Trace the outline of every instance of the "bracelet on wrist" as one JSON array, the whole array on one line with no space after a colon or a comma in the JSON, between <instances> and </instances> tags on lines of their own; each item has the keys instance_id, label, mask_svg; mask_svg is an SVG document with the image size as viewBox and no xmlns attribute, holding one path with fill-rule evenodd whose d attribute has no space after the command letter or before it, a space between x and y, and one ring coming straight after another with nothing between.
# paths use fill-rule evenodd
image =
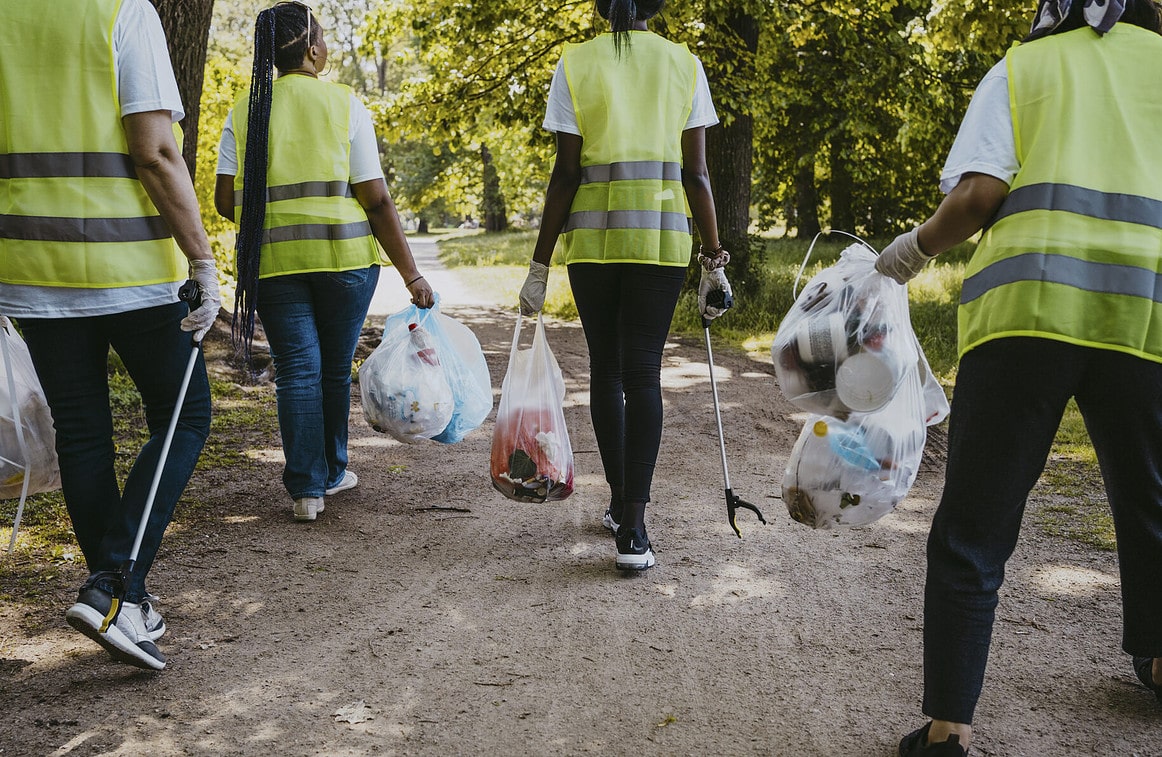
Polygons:
<instances>
[{"instance_id":1,"label":"bracelet on wrist","mask_svg":"<svg viewBox=\"0 0 1162 757\"><path fill-rule=\"evenodd\" d=\"M405 287L409 287L416 282L425 277L422 275L420 275L405 283Z\"/></svg>"},{"instance_id":2,"label":"bracelet on wrist","mask_svg":"<svg viewBox=\"0 0 1162 757\"><path fill-rule=\"evenodd\" d=\"M725 250L723 245L720 242L717 246L710 250L707 250L704 245L700 245L699 251L703 256L712 258L720 256Z\"/></svg>"}]
</instances>

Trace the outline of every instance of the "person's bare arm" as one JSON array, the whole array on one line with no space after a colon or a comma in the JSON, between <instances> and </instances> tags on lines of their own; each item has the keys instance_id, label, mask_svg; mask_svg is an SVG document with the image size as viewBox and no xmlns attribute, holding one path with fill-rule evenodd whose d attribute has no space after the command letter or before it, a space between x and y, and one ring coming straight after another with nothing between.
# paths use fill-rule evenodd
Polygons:
<instances>
[{"instance_id":1,"label":"person's bare arm","mask_svg":"<svg viewBox=\"0 0 1162 757\"><path fill-rule=\"evenodd\" d=\"M537 240L534 248L533 261L549 266L557 239L567 221L572 203L581 182L581 166L580 157L582 142L581 136L563 132L557 132L557 152L548 186Z\"/></svg>"},{"instance_id":2,"label":"person's bare arm","mask_svg":"<svg viewBox=\"0 0 1162 757\"><path fill-rule=\"evenodd\" d=\"M214 198L215 208L220 215L230 221L234 221L234 200L235 190L234 186L235 176L226 174L216 174Z\"/></svg>"},{"instance_id":3,"label":"person's bare arm","mask_svg":"<svg viewBox=\"0 0 1162 757\"><path fill-rule=\"evenodd\" d=\"M718 248L720 244L717 225L716 210L708 174L705 157L705 127L697 127L683 131L681 143L683 158L682 181L695 223L698 228L701 241L705 250L713 250Z\"/></svg>"},{"instance_id":4,"label":"person's bare arm","mask_svg":"<svg viewBox=\"0 0 1162 757\"><path fill-rule=\"evenodd\" d=\"M173 235L179 247L189 260L212 260L213 256L200 216L200 211L192 181L173 134L171 114L168 110L129 114L122 119L130 156L133 162L139 179Z\"/></svg>"},{"instance_id":5,"label":"person's bare arm","mask_svg":"<svg viewBox=\"0 0 1162 757\"><path fill-rule=\"evenodd\" d=\"M1005 182L992 176L979 173L967 173L943 200L933 215L918 228L918 241L923 252L930 256L938 255L969 238L984 227L993 217L1007 196L1009 188Z\"/></svg>"},{"instance_id":6,"label":"person's bare arm","mask_svg":"<svg viewBox=\"0 0 1162 757\"><path fill-rule=\"evenodd\" d=\"M411 294L413 303L422 308L430 307L433 303L433 292L429 283L421 275L416 265L399 219L398 213L384 180L378 178L351 185L354 196L366 212L374 237L384 249Z\"/></svg>"}]
</instances>

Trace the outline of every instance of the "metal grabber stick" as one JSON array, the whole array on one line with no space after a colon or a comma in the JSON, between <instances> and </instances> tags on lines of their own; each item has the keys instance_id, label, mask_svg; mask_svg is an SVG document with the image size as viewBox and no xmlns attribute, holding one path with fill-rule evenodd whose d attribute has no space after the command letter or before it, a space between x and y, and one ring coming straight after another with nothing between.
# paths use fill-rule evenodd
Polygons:
<instances>
[{"instance_id":1,"label":"metal grabber stick","mask_svg":"<svg viewBox=\"0 0 1162 757\"><path fill-rule=\"evenodd\" d=\"M121 573L121 601L128 589L131 573L139 554L140 547L145 533L168 456L170 448L183 407L188 388L202 343L200 339L193 339L191 352L179 390L175 406L159 456L157 466L146 499L134 542L129 556L122 566ZM191 312L201 306L201 289L192 278L179 288L179 299L190 304ZM121 602L117 602L118 607L112 615L112 623L120 611Z\"/></svg>"},{"instance_id":2,"label":"metal grabber stick","mask_svg":"<svg viewBox=\"0 0 1162 757\"><path fill-rule=\"evenodd\" d=\"M753 511L761 523L767 523L759 509L754 505L742 499L732 491L728 468L724 435L718 396L710 334L711 319L702 318L716 420L720 446L720 452L724 481L725 498L727 507L728 521L737 536L742 539L741 532L736 523L736 510L741 507ZM721 290L715 290L707 294L707 304L724 309L730 308L733 303L731 297Z\"/></svg>"}]
</instances>

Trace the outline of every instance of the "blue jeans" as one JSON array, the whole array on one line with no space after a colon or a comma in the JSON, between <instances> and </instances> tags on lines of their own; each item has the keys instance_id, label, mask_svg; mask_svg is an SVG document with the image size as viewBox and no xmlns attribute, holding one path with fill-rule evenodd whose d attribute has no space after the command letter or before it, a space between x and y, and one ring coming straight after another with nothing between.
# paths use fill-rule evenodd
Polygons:
<instances>
[{"instance_id":1,"label":"blue jeans","mask_svg":"<svg viewBox=\"0 0 1162 757\"><path fill-rule=\"evenodd\" d=\"M1162 364L1109 350L1083 347L1046 339L1013 337L995 340L970 350L961 360L952 407L945 489L929 535L924 630L924 712L933 718L971 724L983 682L999 589L1004 578L1005 564L1015 548L1027 496L1042 472L1068 399L1075 397L1098 458L1116 530L1123 609L1123 651L1135 656L1162 657L1162 468Z\"/></svg>"},{"instance_id":2,"label":"blue jeans","mask_svg":"<svg viewBox=\"0 0 1162 757\"><path fill-rule=\"evenodd\" d=\"M576 263L568 266L571 287L588 345L590 360L591 415L605 475L613 494L612 508L627 502L643 506L648 502L662 433L663 406L660 384L661 358L675 307L686 273L685 267L629 263Z\"/></svg>"},{"instance_id":3,"label":"blue jeans","mask_svg":"<svg viewBox=\"0 0 1162 757\"><path fill-rule=\"evenodd\" d=\"M131 552L192 348L191 334L180 330L180 321L189 312L187 304L179 303L96 317L55 319L20 318L20 325L53 416L63 492L73 527L90 572L119 571ZM145 581L178 500L192 473L210 429L211 402L204 362L200 349L137 559L125 592L125 600L139 603L146 594ZM150 437L136 458L121 492L114 467L113 418L109 402L108 363L110 346L117 353L141 395Z\"/></svg>"},{"instance_id":4,"label":"blue jeans","mask_svg":"<svg viewBox=\"0 0 1162 757\"><path fill-rule=\"evenodd\" d=\"M338 484L346 471L352 359L380 273L379 265L352 271L293 274L260 279L258 287L257 311L269 343L274 364L279 423L285 459L283 482L291 498L323 497L326 489Z\"/></svg>"}]
</instances>

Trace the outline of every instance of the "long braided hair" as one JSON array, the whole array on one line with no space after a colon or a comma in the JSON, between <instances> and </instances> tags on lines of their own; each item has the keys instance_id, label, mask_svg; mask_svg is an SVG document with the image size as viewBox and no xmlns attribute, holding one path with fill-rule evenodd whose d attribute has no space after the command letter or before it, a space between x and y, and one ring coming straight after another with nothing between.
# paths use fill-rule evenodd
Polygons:
<instances>
[{"instance_id":1,"label":"long braided hair","mask_svg":"<svg viewBox=\"0 0 1162 757\"><path fill-rule=\"evenodd\" d=\"M613 35L616 54L620 57L623 50L628 50L630 45L630 32L635 21L650 19L660 11L664 5L665 0L596 0L596 8L600 16L610 22Z\"/></svg>"},{"instance_id":2,"label":"long braided hair","mask_svg":"<svg viewBox=\"0 0 1162 757\"><path fill-rule=\"evenodd\" d=\"M249 362L255 324L258 279L267 205L267 177L269 154L269 126L273 89L273 70L286 71L298 68L321 30L306 5L285 1L260 12L255 24L255 48L249 97L240 223L236 241L236 263L237 281L232 336L234 344L241 347Z\"/></svg>"}]
</instances>

